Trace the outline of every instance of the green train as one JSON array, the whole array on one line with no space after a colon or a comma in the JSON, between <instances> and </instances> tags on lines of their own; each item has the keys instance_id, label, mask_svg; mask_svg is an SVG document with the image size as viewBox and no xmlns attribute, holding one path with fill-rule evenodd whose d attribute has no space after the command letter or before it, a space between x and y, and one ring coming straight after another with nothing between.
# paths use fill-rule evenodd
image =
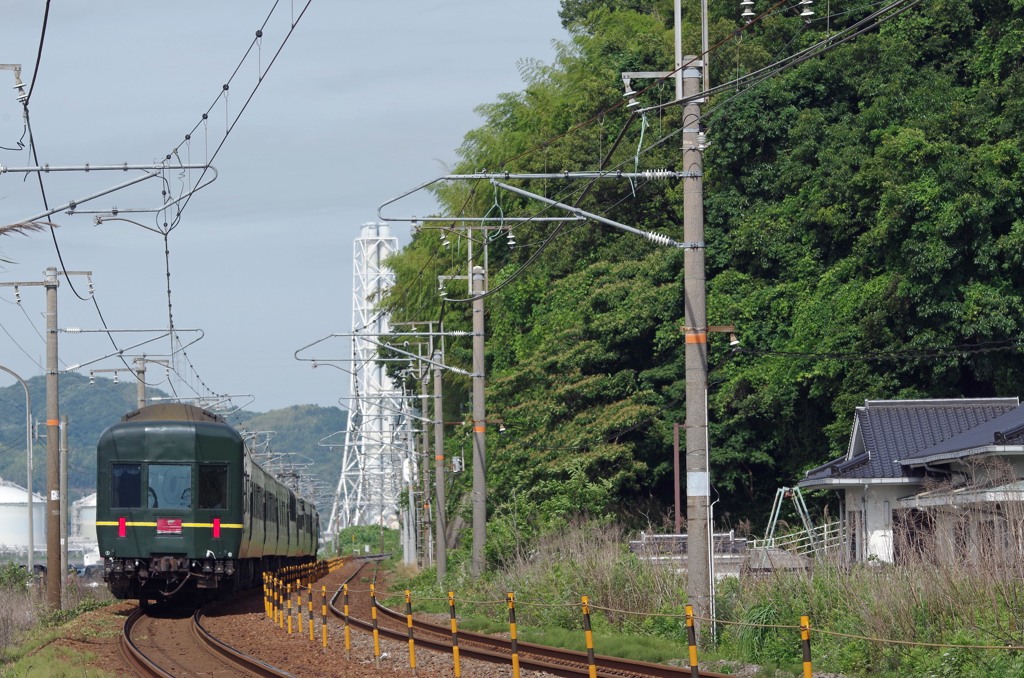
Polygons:
<instances>
[{"instance_id":1,"label":"green train","mask_svg":"<svg viewBox=\"0 0 1024 678\"><path fill-rule=\"evenodd\" d=\"M96 526L100 553L103 558L103 578L112 594L119 599L138 599L142 605L171 598L210 597L262 584L262 572L315 561L319 540L319 517L316 508L255 463L240 433L217 414L188 404L155 404L130 412L102 433L97 445L97 493Z\"/></svg>"}]
</instances>

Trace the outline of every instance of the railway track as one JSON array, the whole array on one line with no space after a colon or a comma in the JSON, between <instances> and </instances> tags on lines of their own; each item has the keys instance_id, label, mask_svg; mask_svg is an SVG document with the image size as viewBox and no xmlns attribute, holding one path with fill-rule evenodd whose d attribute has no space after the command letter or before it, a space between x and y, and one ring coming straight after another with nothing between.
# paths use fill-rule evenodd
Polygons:
<instances>
[{"instance_id":1,"label":"railway track","mask_svg":"<svg viewBox=\"0 0 1024 678\"><path fill-rule=\"evenodd\" d=\"M251 656L239 652L211 635L202 625L202 618L209 605L196 610L191 614L158 607L138 608L126 618L120 640L120 647L123 657L139 676L162 678L185 675L244 675L268 677L288 677L292 675Z\"/></svg>"},{"instance_id":2,"label":"railway track","mask_svg":"<svg viewBox=\"0 0 1024 678\"><path fill-rule=\"evenodd\" d=\"M570 678L589 675L588 655L581 652L517 641L518 664L521 669L541 671ZM596 675L605 678L668 678L693 676L690 667L685 668L599 655L595 657ZM460 658L470 658L507 666L512 663L512 640L459 630L457 636ZM452 654L452 635L450 626L435 624L413 617L414 647ZM409 639L408 617L404 613L384 607L378 603L376 625L379 636L402 642ZM348 622L350 626L372 634L375 621L365 618L370 608L370 593L360 589L350 591ZM340 586L328 605L333 616L344 620L344 610L338 608L338 598L343 594ZM349 582L363 575L366 568L375 567L377 563L366 563L349 578ZM727 674L723 674L701 670L698 675L704 678L727 678ZM358 610L360 615L354 616L352 610Z\"/></svg>"}]
</instances>

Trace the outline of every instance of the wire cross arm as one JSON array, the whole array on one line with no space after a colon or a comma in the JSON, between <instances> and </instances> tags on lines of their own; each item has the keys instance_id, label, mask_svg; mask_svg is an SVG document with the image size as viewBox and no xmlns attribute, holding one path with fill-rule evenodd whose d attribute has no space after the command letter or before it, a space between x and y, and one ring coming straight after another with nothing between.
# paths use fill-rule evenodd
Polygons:
<instances>
[{"instance_id":1,"label":"wire cross arm","mask_svg":"<svg viewBox=\"0 0 1024 678\"><path fill-rule=\"evenodd\" d=\"M704 242L679 242L659 233L644 231L557 201L491 179L493 185L525 197L532 198L556 208L564 210L584 218L593 220L627 232L633 233L659 245L665 245L683 249L704 249Z\"/></svg>"},{"instance_id":2,"label":"wire cross arm","mask_svg":"<svg viewBox=\"0 0 1024 678\"><path fill-rule=\"evenodd\" d=\"M412 359L465 376L475 377L480 375L449 365L444 364L410 352L401 349L392 345L389 345L382 342L378 342L368 338L364 338L364 341L382 348L407 356Z\"/></svg>"},{"instance_id":3,"label":"wire cross arm","mask_svg":"<svg viewBox=\"0 0 1024 678\"><path fill-rule=\"evenodd\" d=\"M601 179L660 179L683 178L688 174L669 170L649 170L638 172L624 172L620 170L612 171L568 171L544 173L489 172L483 171L470 174L450 174L435 178L378 206L378 217L383 221L406 222L477 222L496 221L493 217L438 216L424 217L409 216L405 217L386 216L382 213L385 208L407 197L436 183L447 181L505 180L580 179L594 180ZM533 222L564 222L585 221L587 217L575 216L545 217L532 216L518 217L504 216L499 220L508 223Z\"/></svg>"},{"instance_id":4,"label":"wire cross arm","mask_svg":"<svg viewBox=\"0 0 1024 678\"><path fill-rule=\"evenodd\" d=\"M58 332L67 334L100 333L109 335L120 333L158 332L159 334L127 347L123 348L87 362L67 366L63 371L64 373L73 372L81 368L112 357L123 357L128 352L140 347L170 336L171 332L165 329L98 329L60 328ZM175 350L171 355L178 353L200 340L204 337L204 331L200 329L175 329L174 333L198 333L198 336L188 343Z\"/></svg>"},{"instance_id":5,"label":"wire cross arm","mask_svg":"<svg viewBox=\"0 0 1024 678\"><path fill-rule=\"evenodd\" d=\"M157 207L129 208L114 208L107 210L69 210L67 214L92 214L97 215L95 225L115 217L119 214L138 213L159 213L185 201L190 200L193 195L216 181L219 175L215 167L209 166L187 166L183 165L172 167L176 169L201 167L204 171L199 183L175 198L169 199ZM206 171L213 172L210 176L206 178Z\"/></svg>"},{"instance_id":6,"label":"wire cross arm","mask_svg":"<svg viewBox=\"0 0 1024 678\"><path fill-rule=\"evenodd\" d=\"M71 214L76 213L78 206L150 179L159 178L166 167L161 166L157 170L155 165L153 169L143 169L144 174L113 186L77 199L72 200L22 221L22 223L36 222L60 212ZM93 171L99 168L84 166L80 168L55 168L47 166L38 167L18 168L0 168L0 172L5 171L49 172L56 171ZM118 166L102 166L102 169L118 169L125 171L135 168L141 169L145 166L125 165ZM209 167L215 173L210 180L190 190L189 195L207 186L216 179L216 169ZM172 169L179 169L183 166L177 166ZM134 210L118 210L126 212Z\"/></svg>"},{"instance_id":7,"label":"wire cross arm","mask_svg":"<svg viewBox=\"0 0 1024 678\"><path fill-rule=\"evenodd\" d=\"M292 356L298 361L323 363L336 362L353 362L352 358L312 358L300 357L300 353L331 339L338 338L354 338L367 339L371 337L398 337L402 336L419 337L427 336L432 337L457 337L474 336L471 331L432 331L427 333L419 332L397 332L375 333L358 332L342 333L333 333L312 342L296 350Z\"/></svg>"}]
</instances>

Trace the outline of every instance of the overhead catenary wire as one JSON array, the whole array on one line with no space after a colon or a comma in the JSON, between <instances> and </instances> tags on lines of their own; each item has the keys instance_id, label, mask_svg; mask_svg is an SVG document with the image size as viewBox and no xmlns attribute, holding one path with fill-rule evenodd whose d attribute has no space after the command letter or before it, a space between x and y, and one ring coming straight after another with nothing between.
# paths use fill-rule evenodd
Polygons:
<instances>
[{"instance_id":1,"label":"overhead catenary wire","mask_svg":"<svg viewBox=\"0 0 1024 678\"><path fill-rule=\"evenodd\" d=\"M279 7L280 2L275 2L256 32L256 36L234 68L231 75L200 120L184 138L189 150L191 135L201 126L205 126L214 107L222 100L225 104L225 132L207 162L195 184L200 186L209 168L209 164L219 153L241 117L313 0L308 0L296 17L293 6L289 29L267 65L263 68L261 51L263 32ZM238 112L231 118L228 114L227 99L231 84L255 49L259 55L258 78ZM159 222L156 230L165 231L165 235L180 223L181 215L194 193L190 193L183 201L173 200L169 203L174 206L174 214L170 221L163 223L164 229L160 229ZM25 127L33 160L39 166L37 149L31 126L28 108L28 99L38 79L34 74L30 87L29 96L23 103L25 111ZM169 329L172 337L172 347L176 337L171 300L169 258L169 245L165 240L165 255L167 284ZM61 267L72 290L79 299L86 300L76 289L68 276L56 235L51 226L51 234ZM214 393L200 377L187 353L182 348L182 354L187 365L203 388L210 394ZM44 207L50 210L41 173L36 172ZM113 336L107 333L116 354L130 371L127 363ZM40 41L39 51L41 55L50 5L48 0ZM168 167L163 170L162 182L165 196L170 193L170 184L167 177ZM108 327L94 295L90 295L102 325ZM178 156L179 147L165 156L165 161ZM200 392L189 384L188 380L182 379L198 396ZM37 58L36 69L37 74L41 58ZM174 373L181 379L181 374L174 368ZM168 381L173 392L175 386Z\"/></svg>"},{"instance_id":2,"label":"overhead catenary wire","mask_svg":"<svg viewBox=\"0 0 1024 678\"><path fill-rule=\"evenodd\" d=\"M756 72L758 77L746 83L750 88L765 79L834 48L908 10L920 2L920 0L896 0L861 20L845 31L834 34L810 47L777 63ZM556 141L582 129L598 120L602 120L604 115L623 106L626 102L620 101L587 120L524 151L501 163L500 167L507 167L509 163L548 146ZM750 22L709 48L708 54L720 49L726 42L750 29L760 21L787 4L788 0L781 0ZM673 101L667 104L632 112L621 130L615 143L602 162L603 166L622 140L626 131L639 112L680 105L684 101ZM738 86L738 81L730 81L698 96L706 97L714 93L726 92ZM680 134L681 130L677 129L667 134L648 146L644 152L648 152ZM519 269L498 287L485 292L483 296L490 296L519 276L523 269ZM674 75L680 68L676 68L636 94L641 94ZM441 179L434 179L390 201L386 205L433 184ZM580 194L579 199L588 193L594 182L590 181ZM470 302L475 298L471 295L463 299L447 299L453 302ZM710 111L707 119L722 109L719 104ZM534 263L538 257L535 252L523 266ZM554 238L549 237L542 242L541 249L546 248ZM885 12L894 9L900 10L889 16L884 16ZM560 225L551 235L556 235L564 230ZM637 162L641 154L639 148L633 159ZM691 59L679 67L685 68L692 64ZM733 95L725 103L739 95Z\"/></svg>"}]
</instances>

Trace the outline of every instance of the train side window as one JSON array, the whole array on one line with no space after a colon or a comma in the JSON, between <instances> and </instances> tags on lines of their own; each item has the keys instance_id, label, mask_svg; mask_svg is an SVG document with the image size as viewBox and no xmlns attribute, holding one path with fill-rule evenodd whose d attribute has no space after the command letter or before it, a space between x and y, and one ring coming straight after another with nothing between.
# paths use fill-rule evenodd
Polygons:
<instances>
[{"instance_id":1,"label":"train side window","mask_svg":"<svg viewBox=\"0 0 1024 678\"><path fill-rule=\"evenodd\" d=\"M142 508L142 499L141 464L129 464L117 463L112 465L111 502L111 508Z\"/></svg>"},{"instance_id":2,"label":"train side window","mask_svg":"<svg viewBox=\"0 0 1024 678\"><path fill-rule=\"evenodd\" d=\"M228 484L228 470L225 464L199 464L199 480L198 509L221 509L226 507Z\"/></svg>"},{"instance_id":3,"label":"train side window","mask_svg":"<svg viewBox=\"0 0 1024 678\"><path fill-rule=\"evenodd\" d=\"M186 509L192 506L192 465L180 464L149 464L149 488L151 495L151 506L163 509Z\"/></svg>"}]
</instances>

